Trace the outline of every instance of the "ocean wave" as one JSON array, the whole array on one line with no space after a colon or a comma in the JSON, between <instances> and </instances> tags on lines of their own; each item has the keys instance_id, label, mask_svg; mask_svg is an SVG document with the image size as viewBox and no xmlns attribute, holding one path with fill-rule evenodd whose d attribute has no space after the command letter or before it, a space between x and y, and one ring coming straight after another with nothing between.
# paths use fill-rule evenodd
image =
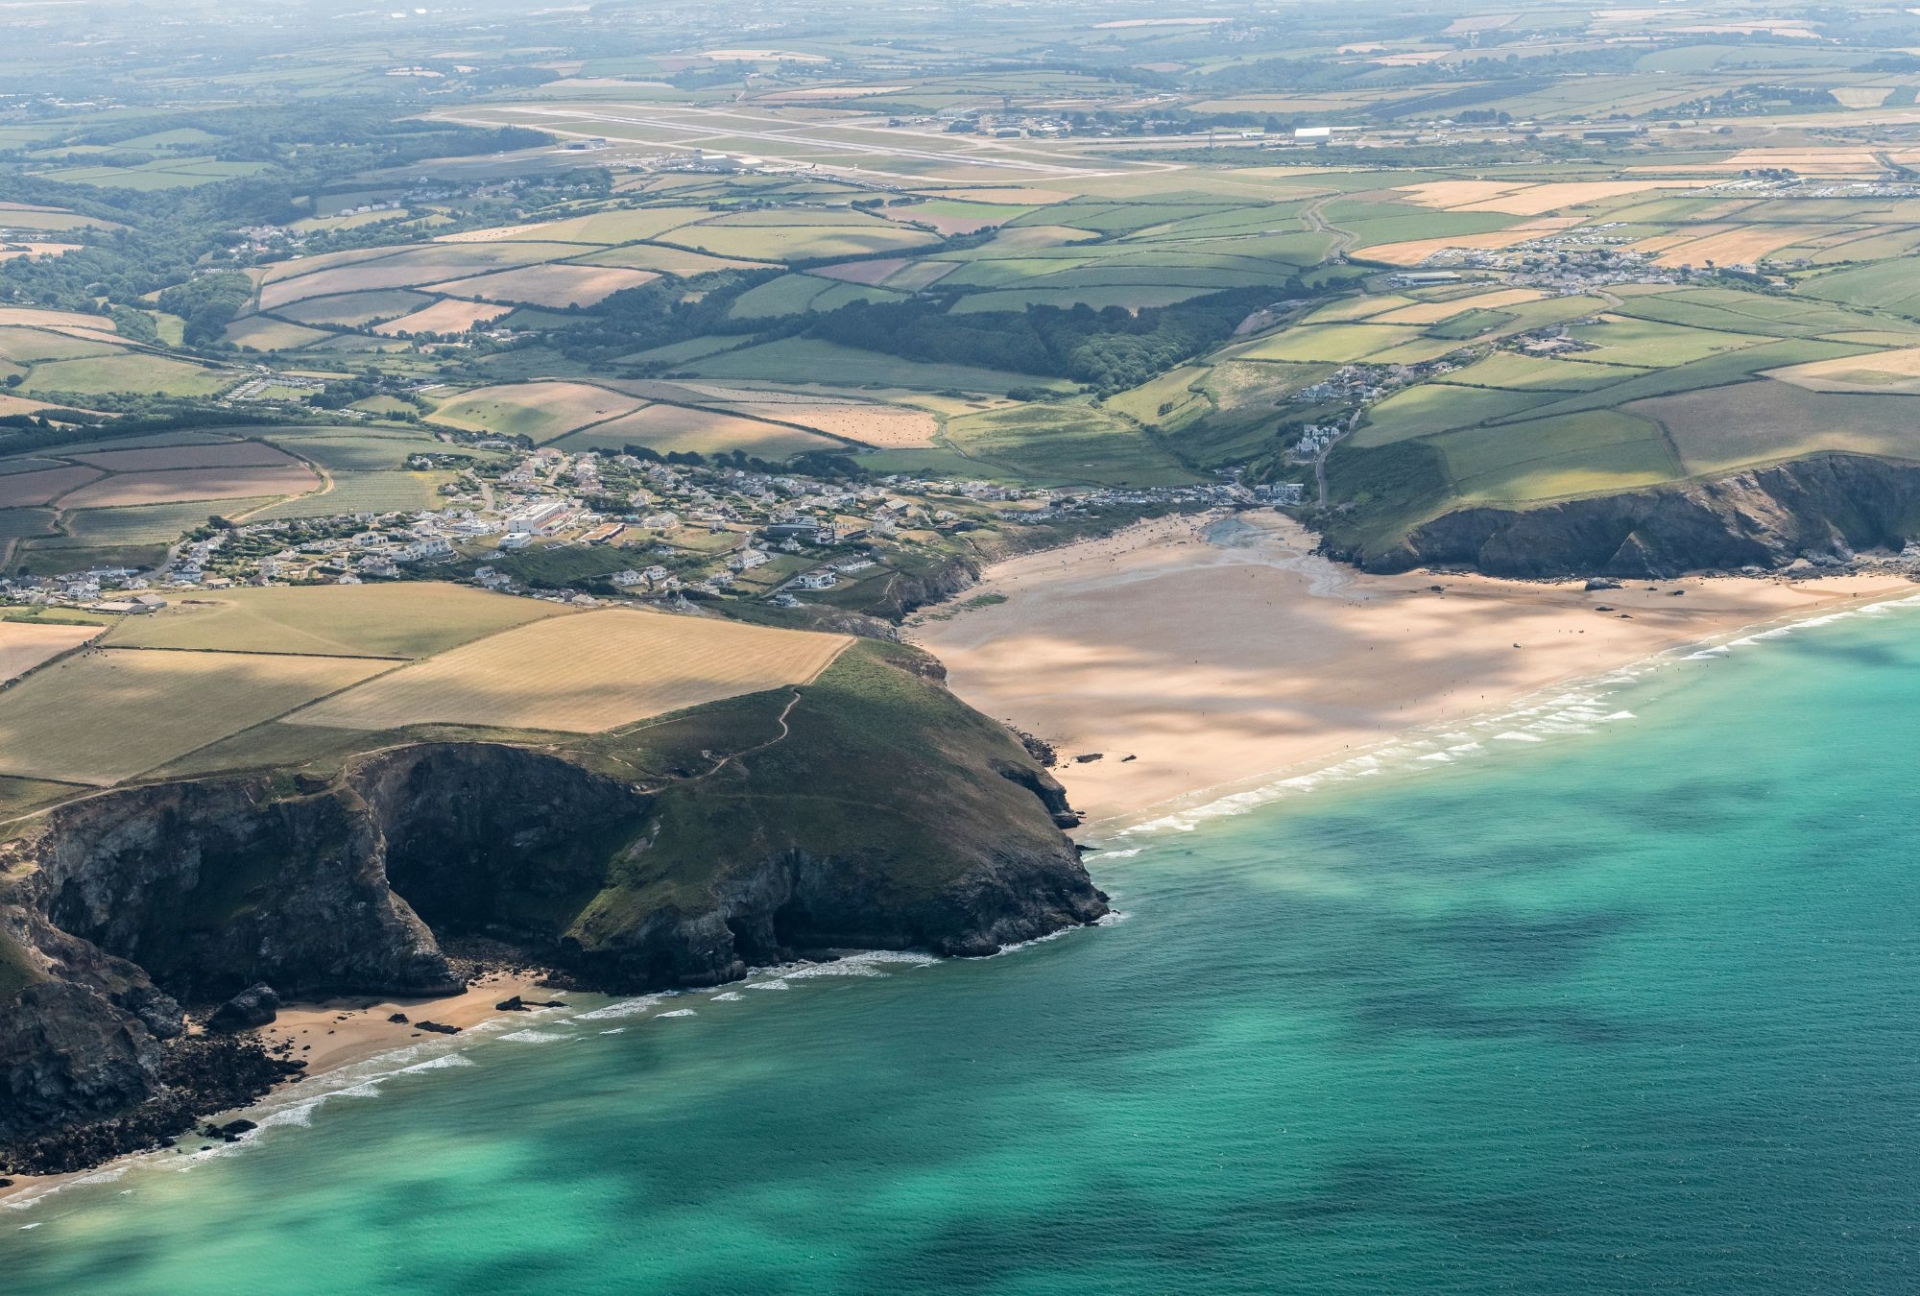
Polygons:
<instances>
[{"instance_id":1,"label":"ocean wave","mask_svg":"<svg viewBox=\"0 0 1920 1296\"><path fill-rule=\"evenodd\" d=\"M1393 771L1409 773L1432 769L1485 753L1484 741L1536 744L1559 738L1593 735L1599 726L1637 720L1637 714L1612 702L1611 695L1681 661L1722 659L1733 651L1784 638L1798 631L1865 616L1882 616L1920 606L1920 593L1896 599L1885 599L1751 631L1727 641L1668 650L1610 670L1572 689L1560 685L1479 717L1383 739L1377 746L1323 766L1167 810L1153 818L1117 827L1111 840L1155 836L1169 832L1191 832L1212 819L1243 815L1273 802ZM1101 851L1101 858L1123 858L1147 847L1131 846L1126 849Z\"/></svg>"},{"instance_id":2,"label":"ocean wave","mask_svg":"<svg viewBox=\"0 0 1920 1296\"><path fill-rule=\"evenodd\" d=\"M785 991L791 988L786 980L779 978L747 984L746 988L751 990L774 991Z\"/></svg>"},{"instance_id":3,"label":"ocean wave","mask_svg":"<svg viewBox=\"0 0 1920 1296\"><path fill-rule=\"evenodd\" d=\"M449 1053L429 1060L401 1068L400 1074L409 1074L449 1068L470 1067L477 1065L462 1053Z\"/></svg>"},{"instance_id":4,"label":"ocean wave","mask_svg":"<svg viewBox=\"0 0 1920 1296\"><path fill-rule=\"evenodd\" d=\"M692 1009L679 1009L658 1014L654 1020L661 1020L673 1018L686 1018L695 1016L696 1012Z\"/></svg>"},{"instance_id":5,"label":"ocean wave","mask_svg":"<svg viewBox=\"0 0 1920 1296\"><path fill-rule=\"evenodd\" d=\"M640 1014L649 1011L660 1003L664 995L650 995L620 1001L576 1015L571 1020L586 1021L615 1020Z\"/></svg>"},{"instance_id":6,"label":"ocean wave","mask_svg":"<svg viewBox=\"0 0 1920 1296\"><path fill-rule=\"evenodd\" d=\"M531 1030L521 1030L499 1036L500 1041L530 1044L547 1044L567 1041L576 1038L572 1035Z\"/></svg>"},{"instance_id":7,"label":"ocean wave","mask_svg":"<svg viewBox=\"0 0 1920 1296\"><path fill-rule=\"evenodd\" d=\"M710 996L710 1002L738 1002L743 1000L744 996L734 991L724 991Z\"/></svg>"}]
</instances>

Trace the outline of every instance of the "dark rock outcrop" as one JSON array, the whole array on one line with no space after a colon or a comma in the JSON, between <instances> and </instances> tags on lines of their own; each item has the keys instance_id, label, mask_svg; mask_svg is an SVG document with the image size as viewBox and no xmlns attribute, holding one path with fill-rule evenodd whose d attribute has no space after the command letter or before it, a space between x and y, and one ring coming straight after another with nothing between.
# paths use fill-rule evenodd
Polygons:
<instances>
[{"instance_id":1,"label":"dark rock outcrop","mask_svg":"<svg viewBox=\"0 0 1920 1296\"><path fill-rule=\"evenodd\" d=\"M1920 467L1861 456L1825 455L1721 478L1520 509L1474 508L1451 512L1414 528L1403 540L1340 555L1372 571L1393 572L1420 566L1468 566L1490 575L1525 577L1589 575L1640 579L1671 576L1690 571L1731 571L1753 566L1777 570L1801 558L1840 562L1869 549L1899 550L1920 532Z\"/></svg>"},{"instance_id":2,"label":"dark rock outcrop","mask_svg":"<svg viewBox=\"0 0 1920 1296\"><path fill-rule=\"evenodd\" d=\"M214 1031L237 1031L267 1025L276 1019L280 1001L279 996L271 987L263 983L256 983L225 1002L208 1018L207 1028Z\"/></svg>"}]
</instances>

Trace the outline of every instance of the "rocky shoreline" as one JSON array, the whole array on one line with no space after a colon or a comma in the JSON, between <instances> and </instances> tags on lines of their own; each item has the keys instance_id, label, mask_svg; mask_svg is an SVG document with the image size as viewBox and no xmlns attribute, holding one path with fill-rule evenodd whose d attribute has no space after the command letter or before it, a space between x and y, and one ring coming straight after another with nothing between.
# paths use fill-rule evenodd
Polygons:
<instances>
[{"instance_id":1,"label":"rocky shoreline","mask_svg":"<svg viewBox=\"0 0 1920 1296\"><path fill-rule=\"evenodd\" d=\"M73 1170L165 1144L206 1114L246 1105L304 1065L250 1037L190 1030L183 1001L202 1015L256 984L290 998L456 995L482 970L509 962L550 969L550 984L619 994L716 985L813 952L868 947L973 957L1101 918L1108 909L1059 825L1075 821L1056 782L1003 729L950 699L919 655L889 647L886 723L849 726L853 704L785 715L799 753L759 744L712 774L644 781L608 775L605 760L495 742L428 742L369 753L330 778L274 771L156 784L103 793L48 811L0 844L0 977L0 1072L0 1174ZM821 778L854 779L874 801L821 811ZM223 1023L244 1028L260 1021L258 1001L221 1009ZM913 733L900 693L928 707L929 732ZM822 774L820 750L842 761L840 774Z\"/></svg>"}]
</instances>

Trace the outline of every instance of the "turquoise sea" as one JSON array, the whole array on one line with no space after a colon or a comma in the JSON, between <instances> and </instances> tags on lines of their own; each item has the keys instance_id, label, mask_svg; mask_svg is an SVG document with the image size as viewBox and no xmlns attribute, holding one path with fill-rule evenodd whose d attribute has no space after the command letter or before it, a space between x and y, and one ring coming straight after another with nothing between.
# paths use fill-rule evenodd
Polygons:
<instances>
[{"instance_id":1,"label":"turquoise sea","mask_svg":"<svg viewBox=\"0 0 1920 1296\"><path fill-rule=\"evenodd\" d=\"M1091 863L1126 918L980 962L862 961L747 987L557 1014L374 1068L343 1094L289 1105L245 1145L205 1159L167 1157L0 1216L0 1289L13 1296L353 1293L1641 1293L1912 1293L1920 1283L1920 608L1847 618L1615 680L1391 755L1381 765L1230 815L1130 835Z\"/></svg>"}]
</instances>

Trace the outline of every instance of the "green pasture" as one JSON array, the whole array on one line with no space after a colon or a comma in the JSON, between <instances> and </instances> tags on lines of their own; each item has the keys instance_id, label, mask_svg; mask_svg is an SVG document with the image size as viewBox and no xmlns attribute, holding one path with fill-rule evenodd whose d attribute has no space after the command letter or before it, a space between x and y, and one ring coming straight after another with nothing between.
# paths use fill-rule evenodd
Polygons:
<instances>
[{"instance_id":1,"label":"green pasture","mask_svg":"<svg viewBox=\"0 0 1920 1296\"><path fill-rule=\"evenodd\" d=\"M1113 414L1078 402L1057 404L1027 404L950 419L945 428L946 439L966 454L1002 465L1032 482L1057 484L1078 483L1139 486L1185 484L1195 478L1146 434Z\"/></svg>"}]
</instances>

